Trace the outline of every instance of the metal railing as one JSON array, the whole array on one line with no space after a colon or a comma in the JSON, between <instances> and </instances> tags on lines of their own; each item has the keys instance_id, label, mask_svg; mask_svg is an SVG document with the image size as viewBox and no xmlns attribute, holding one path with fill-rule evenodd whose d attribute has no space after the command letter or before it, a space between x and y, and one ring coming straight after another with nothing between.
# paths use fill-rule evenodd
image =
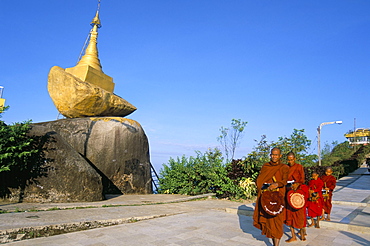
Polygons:
<instances>
[{"instance_id":1,"label":"metal railing","mask_svg":"<svg viewBox=\"0 0 370 246\"><path fill-rule=\"evenodd\" d=\"M159 177L152 164L150 162L151 172L151 176L153 188L153 193L156 194L158 193L159 185Z\"/></svg>"}]
</instances>

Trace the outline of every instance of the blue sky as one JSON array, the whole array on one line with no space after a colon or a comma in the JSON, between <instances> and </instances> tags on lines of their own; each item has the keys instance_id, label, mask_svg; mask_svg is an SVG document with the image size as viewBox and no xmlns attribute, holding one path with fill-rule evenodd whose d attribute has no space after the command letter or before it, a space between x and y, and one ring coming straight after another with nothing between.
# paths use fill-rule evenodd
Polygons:
<instances>
[{"instance_id":1,"label":"blue sky","mask_svg":"<svg viewBox=\"0 0 370 246\"><path fill-rule=\"evenodd\" d=\"M344 124L324 126L322 132L322 142L345 141L343 134L354 127L354 117L357 127L370 128L368 107L370 72L370 0L304 0L300 1L236 0L229 1L215 0L101 0L100 16L102 23L98 39L99 57L105 73L113 78L116 85L114 92L136 106L138 110L127 117L140 122L149 138L152 163L158 170L169 158L184 155L193 155L195 150L205 151L208 147L218 147L217 137L221 126L227 127L233 118L249 121L244 136L235 157L245 156L254 147L254 140L265 134L270 141L275 141L280 136L289 136L294 129L305 129L306 135L316 144L316 128L322 122L342 120ZM32 119L34 123L55 120L58 113L47 91L47 77L49 69L56 65L64 68L74 66L90 28L89 24L96 12L97 0L10 1L1 0L0 17L2 21L0 63L0 85L5 87L3 97L11 108L3 116L4 122L11 123Z\"/></svg>"}]
</instances>

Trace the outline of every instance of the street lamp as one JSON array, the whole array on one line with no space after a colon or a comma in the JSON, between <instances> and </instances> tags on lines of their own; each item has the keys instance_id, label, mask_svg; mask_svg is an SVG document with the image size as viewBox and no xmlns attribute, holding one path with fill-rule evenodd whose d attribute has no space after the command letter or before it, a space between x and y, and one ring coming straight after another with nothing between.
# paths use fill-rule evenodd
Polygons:
<instances>
[{"instance_id":1,"label":"street lamp","mask_svg":"<svg viewBox=\"0 0 370 246\"><path fill-rule=\"evenodd\" d=\"M320 145L320 135L322 126L332 124L342 124L342 121L335 121L331 122L327 122L321 123L317 129L318 135L318 154L319 162L319 166L321 166L321 153L320 148L321 150Z\"/></svg>"}]
</instances>

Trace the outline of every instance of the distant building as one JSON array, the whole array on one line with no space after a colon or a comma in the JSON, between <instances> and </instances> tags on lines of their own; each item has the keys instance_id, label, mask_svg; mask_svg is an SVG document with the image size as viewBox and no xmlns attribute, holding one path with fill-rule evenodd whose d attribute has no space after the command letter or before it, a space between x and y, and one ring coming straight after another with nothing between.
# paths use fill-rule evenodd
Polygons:
<instances>
[{"instance_id":1,"label":"distant building","mask_svg":"<svg viewBox=\"0 0 370 246\"><path fill-rule=\"evenodd\" d=\"M345 136L351 145L355 145L360 144L366 145L370 143L370 129L368 128L359 128L354 131L351 131L346 134L345 135Z\"/></svg>"},{"instance_id":2,"label":"distant building","mask_svg":"<svg viewBox=\"0 0 370 246\"><path fill-rule=\"evenodd\" d=\"M1 113L1 109L5 106L5 99L2 98L2 96L4 88L3 86L0 86L0 111Z\"/></svg>"}]
</instances>

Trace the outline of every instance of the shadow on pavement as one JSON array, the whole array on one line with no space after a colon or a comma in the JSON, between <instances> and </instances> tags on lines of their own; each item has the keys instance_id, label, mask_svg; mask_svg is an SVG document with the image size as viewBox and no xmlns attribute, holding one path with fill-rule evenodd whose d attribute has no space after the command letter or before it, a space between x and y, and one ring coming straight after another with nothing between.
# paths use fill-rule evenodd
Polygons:
<instances>
[{"instance_id":1,"label":"shadow on pavement","mask_svg":"<svg viewBox=\"0 0 370 246\"><path fill-rule=\"evenodd\" d=\"M341 231L339 232L347 236L348 237L353 239L353 243L354 242L359 245L363 245L366 246L370 245L370 241L363 238L362 237L347 231Z\"/></svg>"},{"instance_id":2,"label":"shadow on pavement","mask_svg":"<svg viewBox=\"0 0 370 246\"><path fill-rule=\"evenodd\" d=\"M246 205L242 205L238 207L238 216L240 229L245 233L251 234L256 240L266 242L264 243L268 246L272 246L272 245L271 241L266 237L267 236L261 235L261 231L253 226L253 217L251 216L247 216L243 215L243 212L246 211L251 212L249 207L245 206Z\"/></svg>"}]
</instances>

